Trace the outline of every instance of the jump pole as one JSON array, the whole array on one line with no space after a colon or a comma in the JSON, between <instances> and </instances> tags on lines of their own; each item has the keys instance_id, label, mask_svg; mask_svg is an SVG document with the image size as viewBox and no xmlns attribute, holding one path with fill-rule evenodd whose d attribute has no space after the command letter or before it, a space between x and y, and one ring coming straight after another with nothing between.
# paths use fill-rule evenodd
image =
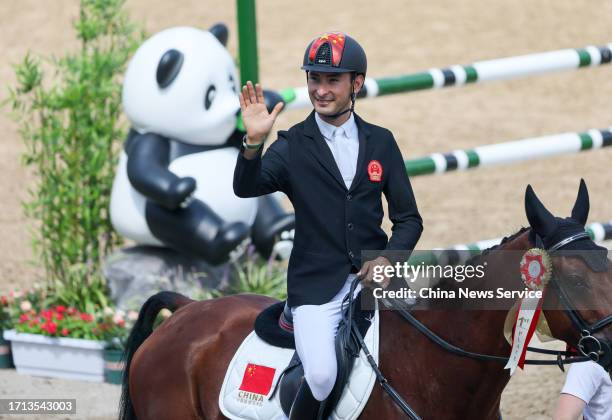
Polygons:
<instances>
[{"instance_id":1,"label":"jump pole","mask_svg":"<svg viewBox=\"0 0 612 420\"><path fill-rule=\"evenodd\" d=\"M574 70L586 67L594 67L610 63L612 59L612 43L602 46L588 46L584 48L567 49L475 62L469 65L455 65L444 68L434 68L423 72L380 78L366 78L364 87L358 96L360 98L369 98L399 93L466 85L490 81L506 80L563 71ZM286 104L285 109L306 108L311 106L306 87L284 89L280 93Z\"/></svg>"},{"instance_id":2,"label":"jump pole","mask_svg":"<svg viewBox=\"0 0 612 420\"><path fill-rule=\"evenodd\" d=\"M612 146L612 133L611 128L600 130L593 129L583 132L572 132L533 138L524 139L508 142L476 147L472 149L458 150L446 153L436 153L426 156L404 161L409 176L418 176L432 174L440 174L451 171L464 170L480 167L507 164L559 155L575 153L588 150Z\"/></svg>"},{"instance_id":3,"label":"jump pole","mask_svg":"<svg viewBox=\"0 0 612 420\"><path fill-rule=\"evenodd\" d=\"M454 263L462 264L466 262L469 257L476 255L487 249L500 244L503 238L495 238L473 242L475 243L458 244L443 248L439 248L435 249L431 252L417 252L410 257L407 262L411 265L417 265L422 263L431 264L446 263L450 261ZM598 242L606 241L612 239L612 220L605 222L597 222L588 224L585 229L593 241ZM444 262L438 259L443 256Z\"/></svg>"}]
</instances>

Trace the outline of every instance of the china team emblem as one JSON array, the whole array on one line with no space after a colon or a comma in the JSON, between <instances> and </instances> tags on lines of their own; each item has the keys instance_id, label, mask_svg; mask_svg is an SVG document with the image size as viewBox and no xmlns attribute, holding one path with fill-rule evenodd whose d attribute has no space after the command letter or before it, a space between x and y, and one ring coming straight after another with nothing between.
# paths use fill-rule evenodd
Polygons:
<instances>
[{"instance_id":1,"label":"china team emblem","mask_svg":"<svg viewBox=\"0 0 612 420\"><path fill-rule=\"evenodd\" d=\"M383 173L383 169L382 166L379 161L375 160L371 160L369 163L367 168L370 181L375 182L381 182L382 177Z\"/></svg>"}]
</instances>

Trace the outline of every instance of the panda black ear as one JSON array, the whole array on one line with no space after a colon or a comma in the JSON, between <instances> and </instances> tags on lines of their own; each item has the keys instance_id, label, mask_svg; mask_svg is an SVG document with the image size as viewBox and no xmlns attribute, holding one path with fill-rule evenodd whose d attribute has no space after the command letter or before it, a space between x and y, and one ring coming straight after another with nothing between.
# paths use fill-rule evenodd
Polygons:
<instances>
[{"instance_id":1,"label":"panda black ear","mask_svg":"<svg viewBox=\"0 0 612 420\"><path fill-rule=\"evenodd\" d=\"M228 29L226 25L222 23L218 23L214 25L208 30L218 39L218 41L224 46L228 45L227 44L229 34Z\"/></svg>"},{"instance_id":2,"label":"panda black ear","mask_svg":"<svg viewBox=\"0 0 612 420\"><path fill-rule=\"evenodd\" d=\"M183 63L184 58L182 53L175 49L170 49L163 54L158 64L156 76L158 86L161 88L166 88L171 84L179 73Z\"/></svg>"}]
</instances>

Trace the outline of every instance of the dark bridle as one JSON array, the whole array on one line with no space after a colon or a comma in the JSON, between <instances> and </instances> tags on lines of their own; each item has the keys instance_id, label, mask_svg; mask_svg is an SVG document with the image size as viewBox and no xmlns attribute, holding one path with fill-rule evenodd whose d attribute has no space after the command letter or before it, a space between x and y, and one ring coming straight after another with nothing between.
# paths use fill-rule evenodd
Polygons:
<instances>
[{"instance_id":1,"label":"dark bridle","mask_svg":"<svg viewBox=\"0 0 612 420\"><path fill-rule=\"evenodd\" d=\"M581 354L602 366L609 374L612 369L612 348L611 344L592 335L612 324L612 314L605 316L590 324L586 321L572 303L567 293L553 276L551 284L570 319L573 325L580 333L580 339L578 340L577 347ZM590 236L585 232L581 232L570 236L560 241L546 249L552 257L556 251L562 250L563 247L573 242L584 239L590 240ZM536 246L540 248L544 248L542 239L536 233Z\"/></svg>"}]
</instances>

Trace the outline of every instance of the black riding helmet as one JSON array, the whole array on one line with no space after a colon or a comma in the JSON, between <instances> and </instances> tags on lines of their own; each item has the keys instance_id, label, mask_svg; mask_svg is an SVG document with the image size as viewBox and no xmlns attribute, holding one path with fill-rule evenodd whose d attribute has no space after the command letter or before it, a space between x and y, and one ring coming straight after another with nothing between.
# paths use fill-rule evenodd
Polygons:
<instances>
[{"instance_id":1,"label":"black riding helmet","mask_svg":"<svg viewBox=\"0 0 612 420\"><path fill-rule=\"evenodd\" d=\"M367 59L364 50L356 40L346 34L337 32L330 32L322 35L312 40L306 49L303 61L302 69L307 71L326 72L351 72L357 74L361 74L365 77L367 69Z\"/></svg>"},{"instance_id":2,"label":"black riding helmet","mask_svg":"<svg viewBox=\"0 0 612 420\"><path fill-rule=\"evenodd\" d=\"M340 73L351 72L351 86L357 75L362 74L365 78L367 70L367 59L364 50L356 40L346 34L338 32L330 32L322 35L311 41L305 51L302 68L306 72L307 78L309 71L328 73ZM356 96L353 91L350 96L351 102L351 107L327 117L336 118L348 112L353 112Z\"/></svg>"}]
</instances>

